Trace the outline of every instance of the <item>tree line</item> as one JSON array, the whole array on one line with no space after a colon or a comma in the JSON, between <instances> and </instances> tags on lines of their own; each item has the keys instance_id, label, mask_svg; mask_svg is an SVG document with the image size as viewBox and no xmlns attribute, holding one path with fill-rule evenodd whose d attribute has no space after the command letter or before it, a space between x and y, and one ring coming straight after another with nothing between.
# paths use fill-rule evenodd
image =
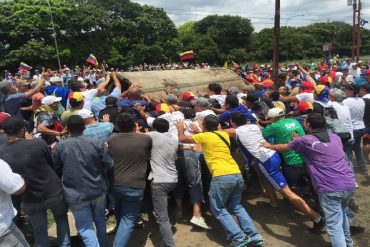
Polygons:
<instances>
[{"instance_id":1,"label":"tree line","mask_svg":"<svg viewBox=\"0 0 370 247\"><path fill-rule=\"evenodd\" d=\"M239 63L243 63L247 61L270 61L272 57L272 51L273 29L264 29L255 33L250 19L237 16L222 16L214 15L208 16L199 21L186 23L177 28L163 9L145 5L141 5L125 0L51 0L50 7L53 17L60 58L63 65L83 64L90 53L94 53L100 62L104 60L110 66L125 68L143 63L152 64L172 62L178 62L178 52L189 50L194 50L197 62L207 62L211 64L223 65L225 61L233 61ZM21 60L35 67L57 67L54 39L50 18L50 12L47 0L10 0L0 2L0 68L16 68ZM351 25L341 22L332 22L328 23L318 23L299 28L287 27L281 27L281 60L298 59L308 59L322 57L322 44L328 42L333 42L333 53L343 55L350 55L351 51L352 33ZM362 54L370 54L370 31L362 28Z\"/></svg>"}]
</instances>

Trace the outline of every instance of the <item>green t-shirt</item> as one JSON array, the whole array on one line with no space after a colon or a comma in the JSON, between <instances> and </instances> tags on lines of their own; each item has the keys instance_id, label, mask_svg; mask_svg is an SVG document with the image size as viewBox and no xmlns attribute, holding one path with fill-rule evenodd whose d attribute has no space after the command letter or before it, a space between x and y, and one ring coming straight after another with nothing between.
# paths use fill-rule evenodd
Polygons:
<instances>
[{"instance_id":1,"label":"green t-shirt","mask_svg":"<svg viewBox=\"0 0 370 247\"><path fill-rule=\"evenodd\" d=\"M304 135L305 133L301 125L297 120L288 118L286 119L282 119L275 122L269 125L262 130L263 137L270 137L274 138L274 144L286 144L292 140L292 133L296 133L300 136ZM304 156L295 152L291 150L282 152L284 161L286 165L296 166L300 166L304 164Z\"/></svg>"},{"instance_id":2,"label":"green t-shirt","mask_svg":"<svg viewBox=\"0 0 370 247\"><path fill-rule=\"evenodd\" d=\"M61 116L61 120L63 124L64 127L68 126L67 125L68 118L73 115L77 115L79 110L68 110L64 112L63 113Z\"/></svg>"}]
</instances>

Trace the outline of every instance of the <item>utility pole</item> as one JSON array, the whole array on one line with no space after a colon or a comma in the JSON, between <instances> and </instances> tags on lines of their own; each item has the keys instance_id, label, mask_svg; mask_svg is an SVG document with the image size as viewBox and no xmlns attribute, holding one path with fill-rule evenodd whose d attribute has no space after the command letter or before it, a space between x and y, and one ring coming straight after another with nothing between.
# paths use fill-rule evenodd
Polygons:
<instances>
[{"instance_id":1,"label":"utility pole","mask_svg":"<svg viewBox=\"0 0 370 247\"><path fill-rule=\"evenodd\" d=\"M49 9L51 21L52 28L53 30L53 34L55 46L57 58L59 69L61 69L61 64L60 59L58 46L56 32L55 33L55 28L53 18L52 12L49 0L47 0L47 2Z\"/></svg>"},{"instance_id":2,"label":"utility pole","mask_svg":"<svg viewBox=\"0 0 370 247\"><path fill-rule=\"evenodd\" d=\"M280 33L280 0L275 0L275 13L274 28L273 47L273 75L272 79L276 88L278 88L279 81L278 80L279 69L280 55L279 49Z\"/></svg>"},{"instance_id":3,"label":"utility pole","mask_svg":"<svg viewBox=\"0 0 370 247\"><path fill-rule=\"evenodd\" d=\"M359 61L360 53L360 41L361 43L360 36L360 31L361 15L361 11L362 5L361 0L358 0L358 2L357 4L357 0L353 0L353 23L352 42L352 58L357 62Z\"/></svg>"}]
</instances>

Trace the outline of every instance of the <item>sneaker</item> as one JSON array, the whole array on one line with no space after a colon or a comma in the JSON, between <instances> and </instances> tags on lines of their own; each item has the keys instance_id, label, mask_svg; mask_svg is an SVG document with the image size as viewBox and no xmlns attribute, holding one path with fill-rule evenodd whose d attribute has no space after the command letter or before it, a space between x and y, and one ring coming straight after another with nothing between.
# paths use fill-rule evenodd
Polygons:
<instances>
[{"instance_id":1,"label":"sneaker","mask_svg":"<svg viewBox=\"0 0 370 247\"><path fill-rule=\"evenodd\" d=\"M211 230L213 228L209 226L205 223L205 222L203 217L195 217L193 216L191 220L189 221L193 224L197 226L207 230Z\"/></svg>"},{"instance_id":2,"label":"sneaker","mask_svg":"<svg viewBox=\"0 0 370 247\"><path fill-rule=\"evenodd\" d=\"M246 237L241 241L232 241L230 245L228 246L231 247L241 247L250 246L249 243L250 245L251 241L249 237L248 236L244 236Z\"/></svg>"},{"instance_id":3,"label":"sneaker","mask_svg":"<svg viewBox=\"0 0 370 247\"><path fill-rule=\"evenodd\" d=\"M314 222L313 223L313 228L311 228L308 230L312 233L319 234L321 233L323 228L325 224L323 217L321 217L321 219L318 223Z\"/></svg>"},{"instance_id":4,"label":"sneaker","mask_svg":"<svg viewBox=\"0 0 370 247\"><path fill-rule=\"evenodd\" d=\"M260 247L264 245L264 240L262 239L258 239L260 240L254 240L247 244L249 245L246 246L251 247Z\"/></svg>"},{"instance_id":5,"label":"sneaker","mask_svg":"<svg viewBox=\"0 0 370 247\"><path fill-rule=\"evenodd\" d=\"M135 228L138 229L142 229L144 227L143 220L142 219L138 219L135 224Z\"/></svg>"}]
</instances>

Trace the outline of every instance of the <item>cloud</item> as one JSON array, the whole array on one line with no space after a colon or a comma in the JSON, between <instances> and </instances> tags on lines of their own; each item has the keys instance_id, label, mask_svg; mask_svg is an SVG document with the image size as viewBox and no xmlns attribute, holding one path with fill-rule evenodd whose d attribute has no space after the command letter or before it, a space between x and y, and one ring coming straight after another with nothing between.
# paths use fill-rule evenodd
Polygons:
<instances>
[{"instance_id":1,"label":"cloud","mask_svg":"<svg viewBox=\"0 0 370 247\"><path fill-rule=\"evenodd\" d=\"M189 21L198 21L206 16L215 14L220 15L237 15L250 18L256 31L258 31L264 28L273 27L274 17L275 1L271 0L261 0L257 1L245 0L231 0L227 1L223 0L155 0L132 0L138 3L156 6L164 9L177 26ZM309 1L305 0L283 0L281 3L281 26L289 25L290 26L303 26L317 22L336 21L344 21L350 24L352 23L352 6L347 6L347 0L313 0ZM364 3L366 0L362 0L363 5L362 14L362 18L369 21L365 28L370 29L370 3Z\"/></svg>"}]
</instances>

